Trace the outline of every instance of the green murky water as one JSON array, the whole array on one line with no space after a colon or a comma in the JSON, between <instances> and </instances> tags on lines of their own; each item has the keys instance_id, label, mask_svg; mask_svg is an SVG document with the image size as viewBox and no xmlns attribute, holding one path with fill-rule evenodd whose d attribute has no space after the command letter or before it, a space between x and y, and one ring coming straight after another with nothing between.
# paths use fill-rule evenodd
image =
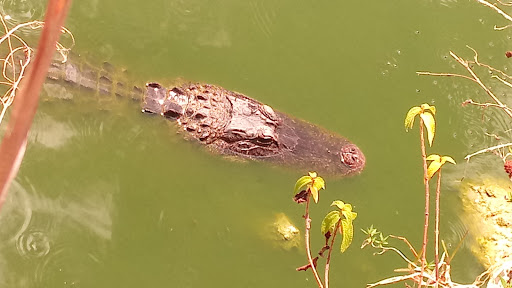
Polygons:
<instances>
[{"instance_id":1,"label":"green murky water","mask_svg":"<svg viewBox=\"0 0 512 288\"><path fill-rule=\"evenodd\" d=\"M448 54L449 49L467 57L472 55L465 45L477 48L482 59L504 70L511 67L503 55L510 40L510 31L493 32L492 25L508 24L475 1L439 0L343 1L242 1L150 0L75 1L66 24L76 37L75 52L95 61L108 61L120 69L127 69L138 83L182 79L213 83L245 93L279 110L322 126L354 141L366 154L367 166L363 174L342 180L327 180L327 188L313 211L314 250L320 247L319 222L332 200L339 199L353 204L359 215L355 222L356 230L374 224L384 232L405 235L419 248L421 239L424 206L418 132L405 133L402 121L409 107L427 102L438 106L438 128L435 148L429 151L452 156L459 162L469 153L491 144L482 131L493 133L510 125L497 113L495 123L473 108L461 108L459 103L468 98L485 99L477 87L465 80L415 76L416 70L463 71ZM26 156L1 215L0 238L0 287L315 287L312 274L294 270L307 262L303 250L282 250L261 234L277 213L286 213L303 231L302 208L291 201L293 182L305 172L282 169L259 163L235 163L207 153L196 144L185 142L174 127L160 118L143 116L137 103L84 101L79 106L53 100L40 105ZM391 275L393 269L405 266L395 255L373 256L371 251L358 249L364 235L357 230L353 246L344 255L334 255L331 287L361 287ZM465 165L445 171L441 236L453 248L469 224L461 220L458 187ZM453 263L453 280L470 283L482 268L469 252L471 234ZM24 20L40 16L44 5L35 0L19 1L2 0L2 11ZM496 159L485 157L467 166L466 177L487 173L504 177ZM76 98L90 99L90 93L65 90Z\"/></svg>"}]
</instances>

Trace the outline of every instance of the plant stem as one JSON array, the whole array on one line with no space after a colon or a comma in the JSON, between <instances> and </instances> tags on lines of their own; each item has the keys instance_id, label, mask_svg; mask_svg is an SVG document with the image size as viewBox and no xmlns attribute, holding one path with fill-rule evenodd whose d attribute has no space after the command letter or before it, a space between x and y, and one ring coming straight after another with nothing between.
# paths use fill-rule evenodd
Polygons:
<instances>
[{"instance_id":1,"label":"plant stem","mask_svg":"<svg viewBox=\"0 0 512 288\"><path fill-rule=\"evenodd\" d=\"M440 198L441 176L441 170L443 169L439 169L438 172L438 176L436 190L436 200L435 231L435 263L436 283L436 287L438 287L439 279L439 266L438 268L439 260L439 229L440 207Z\"/></svg>"},{"instance_id":2,"label":"plant stem","mask_svg":"<svg viewBox=\"0 0 512 288\"><path fill-rule=\"evenodd\" d=\"M308 188L308 193L306 199L306 208L304 217L305 219L306 224L305 235L305 239L306 249L308 260L316 280L319 287L320 288L324 288L313 261L311 254L310 243L310 239L309 235L311 227L311 220L309 216L309 209L310 197L311 193Z\"/></svg>"},{"instance_id":3,"label":"plant stem","mask_svg":"<svg viewBox=\"0 0 512 288\"><path fill-rule=\"evenodd\" d=\"M330 260L332 252L335 239L341 223L341 219L340 219L337 224L332 236L331 242L329 247L328 254L325 267L325 278L324 280L325 284L325 288L328 288L329 286L329 272Z\"/></svg>"},{"instance_id":4,"label":"plant stem","mask_svg":"<svg viewBox=\"0 0 512 288\"><path fill-rule=\"evenodd\" d=\"M56 44L61 33L61 30L72 0L48 0L46 14L43 28L36 51L38 51L31 68L28 72L17 97L17 102L14 104L7 129L8 133L5 134L0 146L0 206L4 203L9 185L15 177L19 169L27 144L27 136L38 105L39 95L54 53L56 49Z\"/></svg>"},{"instance_id":5,"label":"plant stem","mask_svg":"<svg viewBox=\"0 0 512 288\"><path fill-rule=\"evenodd\" d=\"M422 118L420 116L420 130L421 150L423 163L424 175L425 197L425 213L424 230L422 250L421 267L420 288L422 287L422 281L424 273L426 262L426 253L428 232L429 216L429 187L426 156L426 152L424 136L424 123Z\"/></svg>"}]
</instances>

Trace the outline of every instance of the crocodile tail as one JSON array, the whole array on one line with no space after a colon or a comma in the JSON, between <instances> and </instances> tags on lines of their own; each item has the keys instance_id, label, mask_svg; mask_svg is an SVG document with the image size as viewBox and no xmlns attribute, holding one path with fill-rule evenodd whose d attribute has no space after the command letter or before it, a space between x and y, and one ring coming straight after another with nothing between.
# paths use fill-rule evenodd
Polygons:
<instances>
[{"instance_id":1,"label":"crocodile tail","mask_svg":"<svg viewBox=\"0 0 512 288\"><path fill-rule=\"evenodd\" d=\"M103 97L111 96L131 99L137 101L141 101L145 90L139 86L127 84L131 81L127 81L126 71L115 71L114 67L109 63L104 61L100 68L83 61L79 55L71 55L66 63L59 61L53 61L50 66L47 76L49 82L56 82L60 84L64 83L80 89L88 90Z\"/></svg>"}]
</instances>

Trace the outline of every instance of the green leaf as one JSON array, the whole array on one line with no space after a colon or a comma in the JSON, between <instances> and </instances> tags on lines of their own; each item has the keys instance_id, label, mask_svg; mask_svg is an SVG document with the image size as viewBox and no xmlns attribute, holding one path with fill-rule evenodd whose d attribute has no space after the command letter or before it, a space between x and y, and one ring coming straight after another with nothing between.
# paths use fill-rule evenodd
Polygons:
<instances>
[{"instance_id":1,"label":"green leaf","mask_svg":"<svg viewBox=\"0 0 512 288\"><path fill-rule=\"evenodd\" d=\"M427 130L427 134L430 147L431 146L435 135L435 121L433 115L430 113L421 113L420 116L423 120L425 126Z\"/></svg>"},{"instance_id":2,"label":"green leaf","mask_svg":"<svg viewBox=\"0 0 512 288\"><path fill-rule=\"evenodd\" d=\"M325 182L323 178L321 177L316 177L314 178L313 179L313 186L314 186L318 189L316 190L325 189Z\"/></svg>"},{"instance_id":3,"label":"green leaf","mask_svg":"<svg viewBox=\"0 0 512 288\"><path fill-rule=\"evenodd\" d=\"M427 156L426 160L429 161L438 161L438 163L441 159L442 158L438 155L436 154L432 154L428 156Z\"/></svg>"},{"instance_id":4,"label":"green leaf","mask_svg":"<svg viewBox=\"0 0 512 288\"><path fill-rule=\"evenodd\" d=\"M378 241L380 245L388 245L387 239L389 238L389 235L384 237L382 233L383 232L379 232L379 239Z\"/></svg>"},{"instance_id":5,"label":"green leaf","mask_svg":"<svg viewBox=\"0 0 512 288\"><path fill-rule=\"evenodd\" d=\"M430 179L431 179L434 174L441 168L442 164L441 162L437 161L432 161L428 167L427 172L429 180Z\"/></svg>"},{"instance_id":6,"label":"green leaf","mask_svg":"<svg viewBox=\"0 0 512 288\"><path fill-rule=\"evenodd\" d=\"M294 192L294 194L296 194L301 191L303 187L309 185L313 181L311 177L312 176L302 176L302 177L298 179L295 185Z\"/></svg>"},{"instance_id":7,"label":"green leaf","mask_svg":"<svg viewBox=\"0 0 512 288\"><path fill-rule=\"evenodd\" d=\"M421 108L416 106L417 107L412 107L408 112L405 119L405 127L406 131L407 131L413 127L414 121L415 116L420 114L422 110Z\"/></svg>"},{"instance_id":8,"label":"green leaf","mask_svg":"<svg viewBox=\"0 0 512 288\"><path fill-rule=\"evenodd\" d=\"M378 233L379 231L375 228L373 227L373 223L371 226L366 229L368 230L361 229L362 232L367 235L371 237L372 237Z\"/></svg>"},{"instance_id":9,"label":"green leaf","mask_svg":"<svg viewBox=\"0 0 512 288\"><path fill-rule=\"evenodd\" d=\"M356 212L348 211L342 211L343 216L347 219L351 221L355 220L357 216L357 213Z\"/></svg>"},{"instance_id":10,"label":"green leaf","mask_svg":"<svg viewBox=\"0 0 512 288\"><path fill-rule=\"evenodd\" d=\"M436 114L436 110L435 106L430 106L430 105L425 103L420 106L422 110L422 114L423 113L428 110L430 110L434 116Z\"/></svg>"},{"instance_id":11,"label":"green leaf","mask_svg":"<svg viewBox=\"0 0 512 288\"><path fill-rule=\"evenodd\" d=\"M318 203L319 195L318 189L314 185L310 187L310 191L315 203Z\"/></svg>"},{"instance_id":12,"label":"green leaf","mask_svg":"<svg viewBox=\"0 0 512 288\"><path fill-rule=\"evenodd\" d=\"M342 219L340 229L342 229L342 241L340 249L341 253L343 253L350 245L353 239L353 228L352 221L351 221L347 219Z\"/></svg>"},{"instance_id":13,"label":"green leaf","mask_svg":"<svg viewBox=\"0 0 512 288\"><path fill-rule=\"evenodd\" d=\"M342 210L345 206L345 203L343 201L339 200L336 200L332 202L331 206L335 206L339 208L338 209Z\"/></svg>"},{"instance_id":14,"label":"green leaf","mask_svg":"<svg viewBox=\"0 0 512 288\"><path fill-rule=\"evenodd\" d=\"M333 233L336 226L341 217L339 211L330 211L324 218L321 224L321 231L324 236L329 230L332 234Z\"/></svg>"},{"instance_id":15,"label":"green leaf","mask_svg":"<svg viewBox=\"0 0 512 288\"><path fill-rule=\"evenodd\" d=\"M442 158L441 156L441 161L443 165L445 162L449 162L453 164L457 164L456 163L450 156L443 156Z\"/></svg>"},{"instance_id":16,"label":"green leaf","mask_svg":"<svg viewBox=\"0 0 512 288\"><path fill-rule=\"evenodd\" d=\"M449 156L442 156L442 157L436 154L431 154L433 155L429 155L426 159L428 161L432 161L429 166L427 170L428 178L431 179L436 172L447 162L449 162L453 164L456 164L454 160Z\"/></svg>"}]
</instances>

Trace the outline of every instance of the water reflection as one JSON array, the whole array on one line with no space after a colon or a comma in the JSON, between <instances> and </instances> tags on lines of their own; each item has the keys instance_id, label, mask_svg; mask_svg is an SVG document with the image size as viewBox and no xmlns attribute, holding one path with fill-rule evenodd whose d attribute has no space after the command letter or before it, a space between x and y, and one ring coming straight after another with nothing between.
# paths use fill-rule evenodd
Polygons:
<instances>
[{"instance_id":1,"label":"water reflection","mask_svg":"<svg viewBox=\"0 0 512 288\"><path fill-rule=\"evenodd\" d=\"M9 27L13 27L21 23L27 22L35 20L42 20L44 16L46 1L38 0L0 0L0 11L1 15L6 16L5 20ZM29 27L23 27L18 31L22 35L34 35L38 33L37 31Z\"/></svg>"},{"instance_id":2,"label":"water reflection","mask_svg":"<svg viewBox=\"0 0 512 288\"><path fill-rule=\"evenodd\" d=\"M9 15L7 21L11 24L18 24L24 22L35 20L39 20L43 18L46 4L46 2L41 0L0 0L0 12L3 15Z\"/></svg>"},{"instance_id":3,"label":"water reflection","mask_svg":"<svg viewBox=\"0 0 512 288\"><path fill-rule=\"evenodd\" d=\"M44 232L38 231L25 231L17 238L16 246L20 255L29 258L38 258L47 255L50 250L50 243L48 238Z\"/></svg>"},{"instance_id":4,"label":"water reflection","mask_svg":"<svg viewBox=\"0 0 512 288\"><path fill-rule=\"evenodd\" d=\"M268 38L272 37L274 26L278 12L278 8L274 7L278 2L272 1L268 1L254 0L249 2L249 5L252 11L251 15L253 16L253 21L256 26L259 27L261 32Z\"/></svg>"},{"instance_id":5,"label":"water reflection","mask_svg":"<svg viewBox=\"0 0 512 288\"><path fill-rule=\"evenodd\" d=\"M2 243L0 250L0 258L2 262L11 260L17 265L0 265L0 275L10 275L3 280L6 286L15 286L25 282L24 287L39 287L43 285L49 287L57 285L62 286L76 287L80 280L84 279L83 275L100 268L105 256L107 246L111 239L112 233L112 195L118 189L111 183L93 183L89 186L76 187L76 191L70 191L57 197L47 197L48 193L40 190L35 190L29 179L14 182L0 215L0 220L3 224L0 228L0 236Z\"/></svg>"}]
</instances>

